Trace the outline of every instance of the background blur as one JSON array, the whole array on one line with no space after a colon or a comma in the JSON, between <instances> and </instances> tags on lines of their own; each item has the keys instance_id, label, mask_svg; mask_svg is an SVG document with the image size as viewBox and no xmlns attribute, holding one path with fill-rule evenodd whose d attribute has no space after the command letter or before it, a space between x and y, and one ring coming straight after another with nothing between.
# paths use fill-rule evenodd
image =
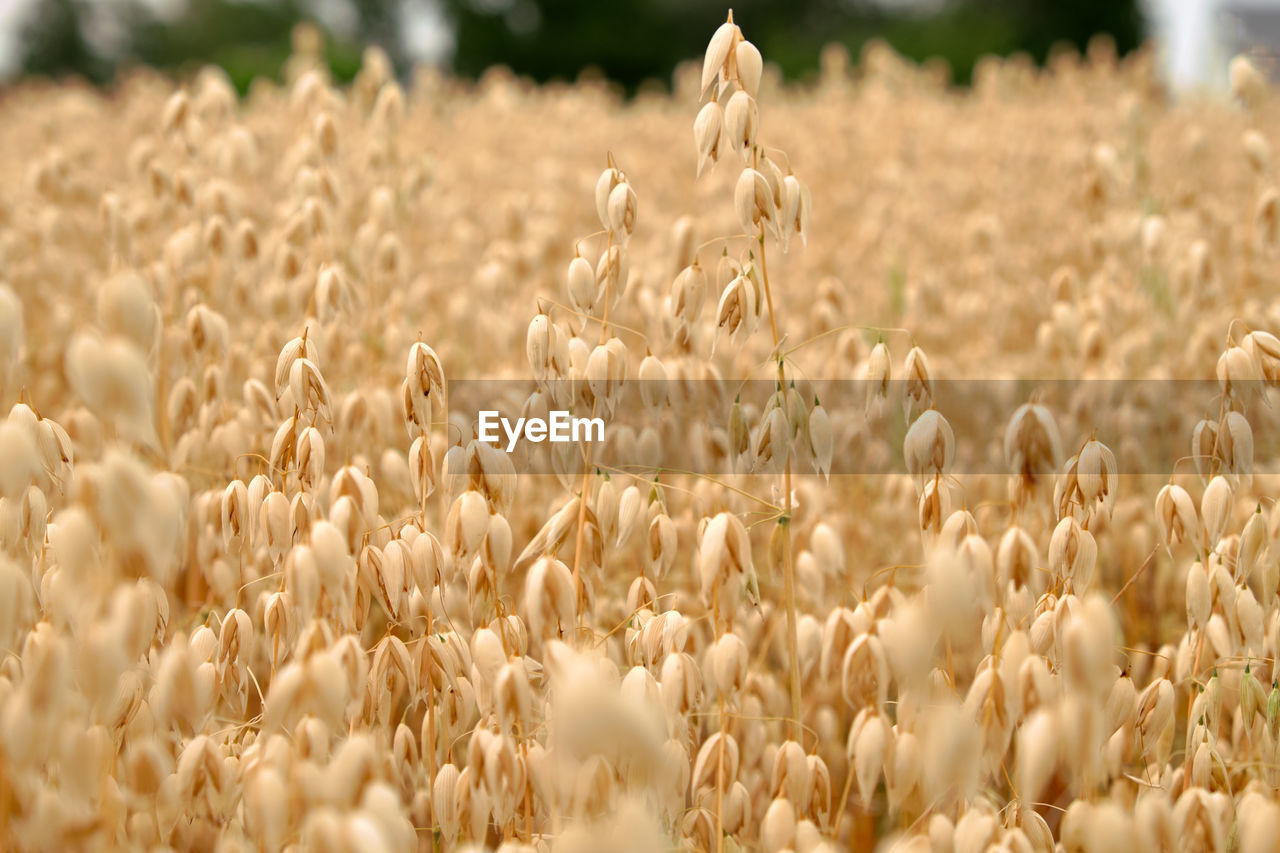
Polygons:
<instances>
[{"instance_id":1,"label":"background blur","mask_svg":"<svg viewBox=\"0 0 1280 853\"><path fill-rule=\"evenodd\" d=\"M538 80L571 79L590 69L633 91L648 80L667 83L677 61L701 55L707 36L723 18L728 0L0 0L0 79L12 81L30 75L77 75L102 84L131 64L145 64L182 73L210 62L223 66L242 92L258 74L277 78L290 49L290 30L301 20L315 21L327 34L327 56L336 79L347 80L357 71L363 44L381 44L402 74L416 61L434 62L469 77L499 63ZM1280 0L802 0L736 0L735 13L765 55L794 80L816 70L821 46L838 40L855 52L870 38L879 37L910 58L946 58L956 83L966 83L979 56L1024 51L1041 63L1059 42L1083 49L1094 34L1109 33L1122 55L1154 36L1161 46L1166 76L1175 89L1220 87L1227 57L1244 47L1265 53L1280 42Z\"/></svg>"}]
</instances>

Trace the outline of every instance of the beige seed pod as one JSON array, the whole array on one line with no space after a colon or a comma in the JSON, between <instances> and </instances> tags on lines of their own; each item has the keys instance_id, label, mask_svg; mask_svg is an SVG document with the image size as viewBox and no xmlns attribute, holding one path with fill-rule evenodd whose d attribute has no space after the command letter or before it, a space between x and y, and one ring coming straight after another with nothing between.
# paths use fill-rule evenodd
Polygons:
<instances>
[{"instance_id":1,"label":"beige seed pod","mask_svg":"<svg viewBox=\"0 0 1280 853\"><path fill-rule=\"evenodd\" d=\"M1246 523L1242 531L1236 555L1234 576L1237 582L1247 581L1259 570L1261 558L1266 546L1266 523L1259 505Z\"/></svg>"},{"instance_id":2,"label":"beige seed pod","mask_svg":"<svg viewBox=\"0 0 1280 853\"><path fill-rule=\"evenodd\" d=\"M913 346L906 356L903 369L906 382L904 405L905 419L910 420L914 411L931 408L933 404L933 380L925 353L917 346Z\"/></svg>"},{"instance_id":3,"label":"beige seed pod","mask_svg":"<svg viewBox=\"0 0 1280 853\"><path fill-rule=\"evenodd\" d=\"M736 44L742 39L741 32L731 20L720 25L714 33L705 51L701 75L701 85L702 99L705 100L714 93L713 86L721 72L725 70L730 54L734 53Z\"/></svg>"},{"instance_id":4,"label":"beige seed pod","mask_svg":"<svg viewBox=\"0 0 1280 853\"><path fill-rule=\"evenodd\" d=\"M944 519L954 512L954 502L952 498L952 490L940 475L935 474L933 477L925 480L917 505L917 520L920 530L938 532Z\"/></svg>"},{"instance_id":5,"label":"beige seed pod","mask_svg":"<svg viewBox=\"0 0 1280 853\"><path fill-rule=\"evenodd\" d=\"M630 184L624 181L617 185L610 191L607 202L607 210L608 220L605 226L618 237L624 244L634 230L637 211L637 197Z\"/></svg>"},{"instance_id":6,"label":"beige seed pod","mask_svg":"<svg viewBox=\"0 0 1280 853\"><path fill-rule=\"evenodd\" d=\"M191 344L195 351L209 358L217 358L227 350L230 336L228 321L221 314L203 305L197 305L188 312L186 320L186 327Z\"/></svg>"},{"instance_id":7,"label":"beige seed pod","mask_svg":"<svg viewBox=\"0 0 1280 853\"><path fill-rule=\"evenodd\" d=\"M874 411L878 415L887 396L891 375L891 360L887 345L882 341L875 345L868 357L866 375L867 389L865 410L869 419Z\"/></svg>"},{"instance_id":8,"label":"beige seed pod","mask_svg":"<svg viewBox=\"0 0 1280 853\"><path fill-rule=\"evenodd\" d=\"M806 754L802 746L794 741L788 740L779 745L774 757L769 788L773 795L789 798L794 802L808 802L811 785L809 766Z\"/></svg>"},{"instance_id":9,"label":"beige seed pod","mask_svg":"<svg viewBox=\"0 0 1280 853\"><path fill-rule=\"evenodd\" d=\"M527 359L536 379L541 380L546 377L551 365L552 353L552 326L549 316L540 311L530 322L526 336L526 353Z\"/></svg>"},{"instance_id":10,"label":"beige seed pod","mask_svg":"<svg viewBox=\"0 0 1280 853\"><path fill-rule=\"evenodd\" d=\"M334 475L329 485L329 499L331 504L335 503L343 496L350 496L367 526L376 525L379 499L376 484L365 472L351 464L341 467Z\"/></svg>"},{"instance_id":11,"label":"beige seed pod","mask_svg":"<svg viewBox=\"0 0 1280 853\"><path fill-rule=\"evenodd\" d=\"M1214 549L1225 534L1229 520L1233 493L1233 489L1225 477L1220 475L1214 477L1207 486L1201 501L1201 516L1203 520L1207 546Z\"/></svg>"},{"instance_id":12,"label":"beige seed pod","mask_svg":"<svg viewBox=\"0 0 1280 853\"><path fill-rule=\"evenodd\" d=\"M442 837L451 843L457 838L460 828L460 817L457 806L458 800L460 772L455 765L449 763L442 766L437 772L432 784L432 814L440 824Z\"/></svg>"},{"instance_id":13,"label":"beige seed pod","mask_svg":"<svg viewBox=\"0 0 1280 853\"><path fill-rule=\"evenodd\" d=\"M880 706L887 700L890 676L887 659L882 643L877 636L864 633L855 638L844 654L841 670L841 680L843 695L850 707L858 709Z\"/></svg>"},{"instance_id":14,"label":"beige seed pod","mask_svg":"<svg viewBox=\"0 0 1280 853\"><path fill-rule=\"evenodd\" d=\"M1036 570L1039 560L1035 542L1024 528L1015 525L1008 528L1002 536L995 553L995 559L997 582L1001 588L1029 586L1039 580L1039 574Z\"/></svg>"},{"instance_id":15,"label":"beige seed pod","mask_svg":"<svg viewBox=\"0 0 1280 853\"><path fill-rule=\"evenodd\" d=\"M714 682L716 693L732 707L737 707L740 694L746 684L749 659L749 653L746 645L742 639L731 633L725 633L713 644L708 653L710 664L710 673Z\"/></svg>"},{"instance_id":16,"label":"beige seed pod","mask_svg":"<svg viewBox=\"0 0 1280 853\"><path fill-rule=\"evenodd\" d=\"M876 713L872 713L865 719L860 728L856 726L851 734L856 733L856 738L851 741L853 767L860 797L864 808L869 808L884 766L885 757L889 753L891 733L882 718Z\"/></svg>"},{"instance_id":17,"label":"beige seed pod","mask_svg":"<svg viewBox=\"0 0 1280 853\"><path fill-rule=\"evenodd\" d=\"M1267 95L1267 85L1265 77L1248 56L1242 54L1234 57L1231 61L1229 67L1231 94L1247 107L1257 107Z\"/></svg>"},{"instance_id":18,"label":"beige seed pod","mask_svg":"<svg viewBox=\"0 0 1280 853\"><path fill-rule=\"evenodd\" d=\"M858 611L852 611L845 607L837 607L832 610L824 624L819 670L824 679L831 679L836 673L835 667L841 664L845 653L852 642L870 627L871 617L864 612L860 615Z\"/></svg>"},{"instance_id":19,"label":"beige seed pod","mask_svg":"<svg viewBox=\"0 0 1280 853\"><path fill-rule=\"evenodd\" d=\"M289 501L281 492L271 492L264 497L258 520L258 528L261 532L262 540L273 560L279 560L291 544L292 534L290 523Z\"/></svg>"},{"instance_id":20,"label":"beige seed pod","mask_svg":"<svg viewBox=\"0 0 1280 853\"><path fill-rule=\"evenodd\" d=\"M780 406L774 405L765 415L756 432L751 469L753 473L781 473L792 451L791 431L785 412Z\"/></svg>"},{"instance_id":21,"label":"beige seed pod","mask_svg":"<svg viewBox=\"0 0 1280 853\"><path fill-rule=\"evenodd\" d=\"M801 237L802 243L806 244L812 218L812 198L808 183L799 182L799 201L797 207L795 223L794 227L797 234Z\"/></svg>"},{"instance_id":22,"label":"beige seed pod","mask_svg":"<svg viewBox=\"0 0 1280 853\"><path fill-rule=\"evenodd\" d=\"M1059 722L1055 713L1043 708L1035 711L1019 728L1017 739L1017 767L1016 771L1018 796L1025 803L1037 802L1053 774L1057 763L1059 744L1058 730Z\"/></svg>"},{"instance_id":23,"label":"beige seed pod","mask_svg":"<svg viewBox=\"0 0 1280 853\"><path fill-rule=\"evenodd\" d=\"M1268 172L1271 164L1271 148L1264 135L1255 129L1251 128L1243 133L1241 140L1246 159L1253 170L1260 173Z\"/></svg>"},{"instance_id":24,"label":"beige seed pod","mask_svg":"<svg viewBox=\"0 0 1280 853\"><path fill-rule=\"evenodd\" d=\"M949 545L956 548L968 537L977 533L977 527L976 520L968 510L958 510L948 516L943 524L939 539L939 545Z\"/></svg>"},{"instance_id":25,"label":"beige seed pod","mask_svg":"<svg viewBox=\"0 0 1280 853\"><path fill-rule=\"evenodd\" d=\"M1109 516L1115 501L1114 485L1116 481L1117 467L1115 456L1105 445L1095 440L1086 442L1077 458L1076 471L1076 480L1079 491L1089 509L1100 503Z\"/></svg>"},{"instance_id":26,"label":"beige seed pod","mask_svg":"<svg viewBox=\"0 0 1280 853\"><path fill-rule=\"evenodd\" d=\"M513 566L513 570L519 570L528 565L540 555L556 553L566 540L570 531L577 523L580 508L579 499L575 497L553 514L521 553Z\"/></svg>"},{"instance_id":27,"label":"beige seed pod","mask_svg":"<svg viewBox=\"0 0 1280 853\"><path fill-rule=\"evenodd\" d=\"M485 535L480 550L480 557L486 569L492 573L505 573L509 566L512 549L512 534L510 525L504 516L493 512L489 517Z\"/></svg>"},{"instance_id":28,"label":"beige seed pod","mask_svg":"<svg viewBox=\"0 0 1280 853\"><path fill-rule=\"evenodd\" d=\"M702 688L701 676L687 652L669 655L662 663L660 681L665 709L669 717L687 713L695 707ZM730 748L726 749L726 757L736 756L736 745L730 740Z\"/></svg>"},{"instance_id":29,"label":"beige seed pod","mask_svg":"<svg viewBox=\"0 0 1280 853\"><path fill-rule=\"evenodd\" d=\"M801 237L802 243L807 244L807 237L811 215L811 197L808 187L792 175L788 175L782 180L781 201L779 209L779 234L784 253L789 250L790 238L793 233Z\"/></svg>"},{"instance_id":30,"label":"beige seed pod","mask_svg":"<svg viewBox=\"0 0 1280 853\"><path fill-rule=\"evenodd\" d=\"M601 254L595 269L598 290L602 292L606 291L610 294L609 305L612 310L618 306L626 292L629 281L629 256L625 243L620 241Z\"/></svg>"},{"instance_id":31,"label":"beige seed pod","mask_svg":"<svg viewBox=\"0 0 1280 853\"><path fill-rule=\"evenodd\" d=\"M735 781L724 796L722 804L723 815L721 820L722 830L731 835L741 833L747 826L751 818L751 797L746 787L739 781ZM652 841L657 842L659 837L655 836Z\"/></svg>"},{"instance_id":32,"label":"beige seed pod","mask_svg":"<svg viewBox=\"0 0 1280 853\"><path fill-rule=\"evenodd\" d=\"M351 311L356 306L356 296L351 284L336 265L327 263L322 265L317 277L314 298L319 319L323 322L333 321L343 314Z\"/></svg>"},{"instance_id":33,"label":"beige seed pod","mask_svg":"<svg viewBox=\"0 0 1280 853\"><path fill-rule=\"evenodd\" d=\"M451 505L446 524L445 547L451 551L460 562L467 562L467 557L476 554L486 534L490 515L486 501L481 493L473 489L469 489L459 496Z\"/></svg>"},{"instance_id":34,"label":"beige seed pod","mask_svg":"<svg viewBox=\"0 0 1280 853\"><path fill-rule=\"evenodd\" d=\"M431 347L419 341L414 343L409 352L406 369L406 376L415 404L415 409L431 412L431 401L442 401L446 394L447 388L445 374L439 357Z\"/></svg>"},{"instance_id":35,"label":"beige seed pod","mask_svg":"<svg viewBox=\"0 0 1280 853\"><path fill-rule=\"evenodd\" d=\"M1235 411L1229 411L1224 415L1217 432L1218 438L1218 456L1223 462L1226 470L1246 486L1251 482L1253 468L1254 444L1252 428L1244 415Z\"/></svg>"},{"instance_id":36,"label":"beige seed pod","mask_svg":"<svg viewBox=\"0 0 1280 853\"><path fill-rule=\"evenodd\" d=\"M417 436L411 445L408 457L408 466L413 492L419 504L423 504L434 491L436 484L436 465L432 455L431 444L426 436Z\"/></svg>"},{"instance_id":37,"label":"beige seed pod","mask_svg":"<svg viewBox=\"0 0 1280 853\"><path fill-rule=\"evenodd\" d=\"M663 579L675 562L677 550L677 533L674 521L664 512L655 515L649 523L645 549L645 576L657 580Z\"/></svg>"},{"instance_id":38,"label":"beige seed pod","mask_svg":"<svg viewBox=\"0 0 1280 853\"><path fill-rule=\"evenodd\" d=\"M569 300L574 309L584 314L592 314L598 297L596 276L594 270L588 261L580 256L575 256L569 265L566 281ZM532 325L529 334L533 334Z\"/></svg>"},{"instance_id":39,"label":"beige seed pod","mask_svg":"<svg viewBox=\"0 0 1280 853\"><path fill-rule=\"evenodd\" d=\"M314 489L319 483L324 474L325 452L325 443L319 431L313 427L308 427L299 434L295 451L295 457L301 482L309 489Z\"/></svg>"},{"instance_id":40,"label":"beige seed pod","mask_svg":"<svg viewBox=\"0 0 1280 853\"><path fill-rule=\"evenodd\" d=\"M751 436L744 411L739 399L736 397L730 412L730 419L727 431L728 451L735 470L745 471L750 464Z\"/></svg>"},{"instance_id":41,"label":"beige seed pod","mask_svg":"<svg viewBox=\"0 0 1280 853\"><path fill-rule=\"evenodd\" d=\"M734 200L735 208L740 226L745 233L755 235L757 223L764 232L775 233L777 222L772 190L764 174L754 168L744 168L735 185Z\"/></svg>"},{"instance_id":42,"label":"beige seed pod","mask_svg":"<svg viewBox=\"0 0 1280 853\"><path fill-rule=\"evenodd\" d=\"M1197 423L1193 430L1191 454L1198 472L1205 478L1213 468L1217 456L1219 443L1219 425L1205 417Z\"/></svg>"},{"instance_id":43,"label":"beige seed pod","mask_svg":"<svg viewBox=\"0 0 1280 853\"><path fill-rule=\"evenodd\" d=\"M1048 563L1056 578L1069 583L1069 588L1082 592L1088 588L1095 568L1098 550L1096 540L1090 532L1082 527L1075 518L1069 516L1062 519L1056 526L1050 539L1048 555Z\"/></svg>"},{"instance_id":44,"label":"beige seed pod","mask_svg":"<svg viewBox=\"0 0 1280 853\"><path fill-rule=\"evenodd\" d=\"M695 257L691 265L683 268L676 276L671 289L671 310L677 321L691 327L697 320L701 312L707 284L706 274Z\"/></svg>"},{"instance_id":45,"label":"beige seed pod","mask_svg":"<svg viewBox=\"0 0 1280 853\"><path fill-rule=\"evenodd\" d=\"M790 240L793 233L800 233L801 229L799 211L804 190L798 179L791 175L786 175L781 184L781 198L778 215L780 245L784 253L789 251Z\"/></svg>"},{"instance_id":46,"label":"beige seed pod","mask_svg":"<svg viewBox=\"0 0 1280 853\"><path fill-rule=\"evenodd\" d=\"M523 662L518 660L503 665L499 671L494 684L494 705L497 716L505 728L522 732L530 731L531 722L532 696L527 671Z\"/></svg>"},{"instance_id":47,"label":"beige seed pod","mask_svg":"<svg viewBox=\"0 0 1280 853\"><path fill-rule=\"evenodd\" d=\"M1240 635L1244 640L1245 649L1257 653L1263 648L1264 638L1264 620L1262 608L1249 586L1242 586L1237 595L1234 614Z\"/></svg>"},{"instance_id":48,"label":"beige seed pod","mask_svg":"<svg viewBox=\"0 0 1280 853\"><path fill-rule=\"evenodd\" d=\"M1267 701L1267 694L1250 667L1246 664L1246 669L1242 679L1240 701L1241 717L1246 729L1251 729L1260 710L1265 710Z\"/></svg>"},{"instance_id":49,"label":"beige seed pod","mask_svg":"<svg viewBox=\"0 0 1280 853\"><path fill-rule=\"evenodd\" d=\"M793 805L784 798L777 798L770 803L761 821L760 834L762 847L765 853L778 853L789 848L794 841L796 829L795 811Z\"/></svg>"},{"instance_id":50,"label":"beige seed pod","mask_svg":"<svg viewBox=\"0 0 1280 853\"><path fill-rule=\"evenodd\" d=\"M23 493L18 509L18 533L26 551L34 553L44 544L48 518L50 513L48 501L43 491L35 485L30 485Z\"/></svg>"},{"instance_id":51,"label":"beige seed pod","mask_svg":"<svg viewBox=\"0 0 1280 853\"><path fill-rule=\"evenodd\" d=\"M545 639L549 636L560 637L576 622L577 598L571 573L565 564L553 558L544 556L539 558L529 570L525 582L525 600L524 615L534 636Z\"/></svg>"},{"instance_id":52,"label":"beige seed pod","mask_svg":"<svg viewBox=\"0 0 1280 853\"><path fill-rule=\"evenodd\" d=\"M803 397L792 379L785 396L785 417L790 430L790 436L802 446L807 442L809 410L804 401Z\"/></svg>"},{"instance_id":53,"label":"beige seed pod","mask_svg":"<svg viewBox=\"0 0 1280 853\"><path fill-rule=\"evenodd\" d=\"M1241 347L1251 354L1258 363L1260 367L1265 381L1273 385L1280 381L1280 339L1271 333L1260 331L1252 331L1242 339ZM1276 226L1280 230L1280 223Z\"/></svg>"},{"instance_id":54,"label":"beige seed pod","mask_svg":"<svg viewBox=\"0 0 1280 853\"><path fill-rule=\"evenodd\" d=\"M637 486L631 485L621 491L618 501L618 517L615 544L618 548L624 546L639 527L643 518L644 510L643 496Z\"/></svg>"},{"instance_id":55,"label":"beige seed pod","mask_svg":"<svg viewBox=\"0 0 1280 853\"><path fill-rule=\"evenodd\" d=\"M648 409L655 410L668 403L668 380L666 368L661 360L652 354L648 354L641 362L638 372L638 378L641 382L640 390L643 403Z\"/></svg>"},{"instance_id":56,"label":"beige seed pod","mask_svg":"<svg viewBox=\"0 0 1280 853\"><path fill-rule=\"evenodd\" d=\"M1224 395L1243 404L1262 392L1261 386L1263 378L1261 368L1256 358L1241 346L1231 346L1226 349L1217 362L1216 373Z\"/></svg>"},{"instance_id":57,"label":"beige seed pod","mask_svg":"<svg viewBox=\"0 0 1280 853\"><path fill-rule=\"evenodd\" d=\"M275 388L277 399L282 396L288 385L293 362L301 358L309 358L318 365L320 358L313 339L306 335L290 339L282 348L278 356L274 376Z\"/></svg>"},{"instance_id":58,"label":"beige seed pod","mask_svg":"<svg viewBox=\"0 0 1280 853\"><path fill-rule=\"evenodd\" d=\"M184 129L188 119L191 115L191 105L189 97L185 91L178 91L169 97L164 106L161 116L161 129L166 134L177 132Z\"/></svg>"},{"instance_id":59,"label":"beige seed pod","mask_svg":"<svg viewBox=\"0 0 1280 853\"><path fill-rule=\"evenodd\" d=\"M0 497L17 502L37 472L36 464L37 450L34 438L30 431L19 426L10 420L0 424Z\"/></svg>"},{"instance_id":60,"label":"beige seed pod","mask_svg":"<svg viewBox=\"0 0 1280 853\"><path fill-rule=\"evenodd\" d=\"M741 345L754 331L759 314L755 291L748 278L740 275L732 280L722 292L716 312L717 321L716 340L718 342L720 331L724 330Z\"/></svg>"},{"instance_id":61,"label":"beige seed pod","mask_svg":"<svg viewBox=\"0 0 1280 853\"><path fill-rule=\"evenodd\" d=\"M762 152L758 158L757 168L765 178L768 185L772 205L776 212L783 206L783 192L785 177L780 167L770 158Z\"/></svg>"},{"instance_id":62,"label":"beige seed pod","mask_svg":"<svg viewBox=\"0 0 1280 853\"><path fill-rule=\"evenodd\" d=\"M704 741L699 751L693 767L690 784L690 792L694 794L708 788L714 788L717 778L720 777L719 766L723 763L723 780L730 781L736 779L738 775L740 762L740 749L735 737L724 732L715 732ZM663 683L665 687L666 678L664 673Z\"/></svg>"},{"instance_id":63,"label":"beige seed pod","mask_svg":"<svg viewBox=\"0 0 1280 853\"><path fill-rule=\"evenodd\" d=\"M671 269L676 272L697 262L697 236L698 232L695 220L692 216L685 215L678 218L672 226L670 235L671 247L670 251L673 262Z\"/></svg>"},{"instance_id":64,"label":"beige seed pod","mask_svg":"<svg viewBox=\"0 0 1280 853\"><path fill-rule=\"evenodd\" d=\"M229 550L234 543L238 545L248 533L250 516L247 489L243 481L235 480L223 490L220 510L223 538Z\"/></svg>"},{"instance_id":65,"label":"beige seed pod","mask_svg":"<svg viewBox=\"0 0 1280 853\"><path fill-rule=\"evenodd\" d=\"M694 128L695 154L697 158L696 177L700 177L708 162L713 164L718 162L724 122L724 110L717 101L713 100L703 105L695 119Z\"/></svg>"},{"instance_id":66,"label":"beige seed pod","mask_svg":"<svg viewBox=\"0 0 1280 853\"><path fill-rule=\"evenodd\" d=\"M371 267L374 276L385 281L394 281L400 276L404 266L404 250L401 242L395 233L386 233L379 238L373 252Z\"/></svg>"},{"instance_id":67,"label":"beige seed pod","mask_svg":"<svg viewBox=\"0 0 1280 853\"><path fill-rule=\"evenodd\" d=\"M609 206L609 199L614 188L625 179L620 171L613 167L611 157L609 166L603 171L597 180L595 191L595 201L599 220L603 228L610 229Z\"/></svg>"},{"instance_id":68,"label":"beige seed pod","mask_svg":"<svg viewBox=\"0 0 1280 853\"><path fill-rule=\"evenodd\" d=\"M830 418L825 409L815 396L814 407L808 414L807 422L808 430L808 442L812 453L814 470L823 476L825 481L829 481L832 464L834 445L834 433Z\"/></svg>"},{"instance_id":69,"label":"beige seed pod","mask_svg":"<svg viewBox=\"0 0 1280 853\"><path fill-rule=\"evenodd\" d=\"M925 478L945 474L954 460L955 446L954 433L945 418L935 410L931 409L922 413L911 426L906 435L903 448L904 461L909 474L916 478L919 488L923 489Z\"/></svg>"},{"instance_id":70,"label":"beige seed pod","mask_svg":"<svg viewBox=\"0 0 1280 853\"><path fill-rule=\"evenodd\" d=\"M1212 607L1211 594L1208 574L1201 562L1197 561L1187 571L1185 598L1187 612L1191 626L1197 628L1204 628L1208 623Z\"/></svg>"},{"instance_id":71,"label":"beige seed pod","mask_svg":"<svg viewBox=\"0 0 1280 853\"><path fill-rule=\"evenodd\" d=\"M97 309L98 319L103 328L112 334L126 337L142 350L149 350L154 342L159 319L150 289L140 276L132 272L123 272L112 277L99 289L97 297ZM17 348L10 347L13 351L9 358L17 360ZM19 314L16 322L22 322ZM0 353L5 349L0 344Z\"/></svg>"},{"instance_id":72,"label":"beige seed pod","mask_svg":"<svg viewBox=\"0 0 1280 853\"><path fill-rule=\"evenodd\" d=\"M302 411L311 413L320 421L327 424L332 423L331 399L328 386L315 363L305 358L294 360L290 369L289 386L294 402Z\"/></svg>"},{"instance_id":73,"label":"beige seed pod","mask_svg":"<svg viewBox=\"0 0 1280 853\"><path fill-rule=\"evenodd\" d=\"M758 97L760 82L763 70L763 62L761 54L755 45L745 39L740 39L735 49L737 79L744 91L754 99Z\"/></svg>"},{"instance_id":74,"label":"beige seed pod","mask_svg":"<svg viewBox=\"0 0 1280 853\"><path fill-rule=\"evenodd\" d=\"M730 97L725 107L723 131L733 151L742 156L748 156L755 145L759 121L759 109L754 98L745 91L739 90Z\"/></svg>"},{"instance_id":75,"label":"beige seed pod","mask_svg":"<svg viewBox=\"0 0 1280 853\"><path fill-rule=\"evenodd\" d=\"M1241 853L1263 853L1275 849L1275 840L1280 834L1280 807L1265 794L1255 791L1249 791L1241 798L1237 812L1239 825L1239 842Z\"/></svg>"},{"instance_id":76,"label":"beige seed pod","mask_svg":"<svg viewBox=\"0 0 1280 853\"><path fill-rule=\"evenodd\" d=\"M285 419L277 429L273 438L268 456L269 464L274 471L285 471L293 459L293 455L296 449L296 443L295 439L297 418L290 417Z\"/></svg>"},{"instance_id":77,"label":"beige seed pod","mask_svg":"<svg viewBox=\"0 0 1280 853\"><path fill-rule=\"evenodd\" d=\"M717 261L713 283L716 290L722 290L735 278L743 274L743 267L737 260L729 256L726 249Z\"/></svg>"},{"instance_id":78,"label":"beige seed pod","mask_svg":"<svg viewBox=\"0 0 1280 853\"><path fill-rule=\"evenodd\" d=\"M317 115L312 124L312 137L320 153L326 157L332 157L338 150L338 132L332 114L325 110Z\"/></svg>"},{"instance_id":79,"label":"beige seed pod","mask_svg":"<svg viewBox=\"0 0 1280 853\"><path fill-rule=\"evenodd\" d=\"M389 616L396 622L406 622L411 616L410 603L415 587L415 575L411 548L402 540L392 540L382 552L371 544L362 549L357 571L367 573L363 564L368 560L373 578L372 590L387 610Z\"/></svg>"},{"instance_id":80,"label":"beige seed pod","mask_svg":"<svg viewBox=\"0 0 1280 853\"><path fill-rule=\"evenodd\" d=\"M116 337L104 342L86 335L78 335L68 344L66 356L67 377L76 393L101 421L113 424L118 435L122 438L146 446L155 446L157 438L152 412L152 378L144 356L133 344Z\"/></svg>"},{"instance_id":81,"label":"beige seed pod","mask_svg":"<svg viewBox=\"0 0 1280 853\"><path fill-rule=\"evenodd\" d=\"M711 519L702 532L698 547L696 563L703 599L710 602L714 590L718 587L721 597L730 596L726 601L732 600L732 590L726 590L735 578L744 578L754 575L750 542L745 526L736 516L726 512L721 512Z\"/></svg>"},{"instance_id":82,"label":"beige seed pod","mask_svg":"<svg viewBox=\"0 0 1280 853\"><path fill-rule=\"evenodd\" d=\"M1155 503L1156 516L1166 548L1171 548L1173 544L1185 541L1196 543L1200 542L1200 532L1199 517L1194 501L1182 486L1168 483L1159 490Z\"/></svg>"},{"instance_id":83,"label":"beige seed pod","mask_svg":"<svg viewBox=\"0 0 1280 853\"><path fill-rule=\"evenodd\" d=\"M1062 465L1061 440L1057 426L1049 410L1044 405L1027 403L1020 406L1011 419L1005 434L1004 444L1005 458L1011 472L1027 480L1034 480L1058 470Z\"/></svg>"},{"instance_id":84,"label":"beige seed pod","mask_svg":"<svg viewBox=\"0 0 1280 853\"><path fill-rule=\"evenodd\" d=\"M604 404L608 414L612 416L617 404L622 387L627 377L628 354L625 347L617 337L612 337L606 342L593 349L588 357L585 374L587 385L594 399Z\"/></svg>"}]
</instances>

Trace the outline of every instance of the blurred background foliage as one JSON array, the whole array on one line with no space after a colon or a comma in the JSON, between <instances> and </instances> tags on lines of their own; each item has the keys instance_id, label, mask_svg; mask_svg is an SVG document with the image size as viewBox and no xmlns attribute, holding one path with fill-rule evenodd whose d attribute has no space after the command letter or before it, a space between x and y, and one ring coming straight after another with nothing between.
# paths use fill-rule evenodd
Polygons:
<instances>
[{"instance_id":1,"label":"blurred background foliage","mask_svg":"<svg viewBox=\"0 0 1280 853\"><path fill-rule=\"evenodd\" d=\"M724 18L726 0L164 0L30 0L15 37L17 76L81 76L95 83L107 83L122 69L138 63L183 74L210 62L224 67L241 92L260 74L277 79L291 49L291 34L299 21L314 20L326 33L326 56L336 80L349 80L358 70L363 44L382 45L401 74L416 60L436 61L463 76L475 76L497 63L541 81L573 78L591 68L633 91L646 80L668 81L677 62L699 56L711 31ZM821 47L839 41L856 53L869 38L882 38L907 57L947 59L956 83L966 83L979 56L1024 51L1041 63L1057 43L1069 43L1082 50L1094 34L1109 33L1121 54L1137 47L1144 33L1136 0L735 0L735 14L765 55L794 80L816 71ZM435 47L425 51L408 34L425 30Z\"/></svg>"}]
</instances>

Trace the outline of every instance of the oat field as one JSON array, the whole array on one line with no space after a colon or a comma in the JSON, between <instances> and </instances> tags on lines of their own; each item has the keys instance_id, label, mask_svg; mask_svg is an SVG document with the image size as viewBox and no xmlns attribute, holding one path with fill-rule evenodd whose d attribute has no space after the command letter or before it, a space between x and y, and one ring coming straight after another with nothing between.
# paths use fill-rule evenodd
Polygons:
<instances>
[{"instance_id":1,"label":"oat field","mask_svg":"<svg viewBox=\"0 0 1280 853\"><path fill-rule=\"evenodd\" d=\"M1119 60L1104 41L1038 68L1018 59L983 61L969 90L874 43L856 57L828 48L817 80L787 85L730 16L664 94L624 99L596 81L536 87L499 69L470 84L424 69L401 81L375 48L349 88L330 84L314 33L300 30L282 83L261 82L242 100L216 68L179 82L139 69L108 90L27 82L0 93L0 619L0 847L17 850L374 851L1174 851L1280 851L1280 180L1280 99L1246 58L1231 63L1231 97L1170 100L1144 52ZM516 447L479 440L484 407L530 418L556 410L602 419L605 440Z\"/></svg>"}]
</instances>

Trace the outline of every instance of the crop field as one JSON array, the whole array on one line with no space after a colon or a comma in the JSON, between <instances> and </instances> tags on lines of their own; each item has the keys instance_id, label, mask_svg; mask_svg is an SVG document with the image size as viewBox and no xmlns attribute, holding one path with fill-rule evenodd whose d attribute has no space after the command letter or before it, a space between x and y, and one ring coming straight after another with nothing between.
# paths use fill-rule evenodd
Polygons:
<instances>
[{"instance_id":1,"label":"crop field","mask_svg":"<svg viewBox=\"0 0 1280 853\"><path fill-rule=\"evenodd\" d=\"M243 99L214 67L180 81L137 69L105 91L74 83L22 83L0 93L0 729L0 848L18 850L649 851L1280 851L1280 180L1280 99L1247 58L1232 61L1230 97L1171 100L1145 51L1120 59L1104 40L1048 62L984 59L968 89L873 42L858 56L828 47L815 80L786 84L730 16L664 92L625 98L597 80L537 86L498 68L469 83L423 68L402 80L374 47L350 87L332 85L313 36L301 30L281 82L259 81Z\"/></svg>"}]
</instances>

